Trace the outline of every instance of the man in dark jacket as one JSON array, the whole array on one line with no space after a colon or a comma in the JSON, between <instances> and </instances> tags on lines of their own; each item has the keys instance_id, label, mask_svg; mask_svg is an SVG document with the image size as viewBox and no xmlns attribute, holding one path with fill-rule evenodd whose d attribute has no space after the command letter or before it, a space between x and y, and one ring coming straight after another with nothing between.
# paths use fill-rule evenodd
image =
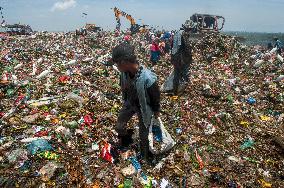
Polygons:
<instances>
[{"instance_id":1,"label":"man in dark jacket","mask_svg":"<svg viewBox=\"0 0 284 188\"><path fill-rule=\"evenodd\" d=\"M190 66L192 62L192 57L191 46L188 45L190 44L186 42L186 38L188 38L188 33L185 31L180 31L175 34L173 41L173 45L171 59L171 63L173 64L174 68L173 90L173 95L177 95L185 88L186 84L189 80L189 76Z\"/></svg>"},{"instance_id":2,"label":"man in dark jacket","mask_svg":"<svg viewBox=\"0 0 284 188\"><path fill-rule=\"evenodd\" d=\"M127 147L132 143L131 134L127 129L127 125L128 121L132 118L134 114L137 114L139 119L139 127L140 147L142 156L145 161L150 162L151 158L151 154L149 151L149 142L148 140L149 128L152 116L158 117L160 112L160 92L159 87L157 83L157 79L156 75L149 70L144 67L140 65L136 58L134 51L134 47L127 43L122 43L114 48L113 51L112 58L113 62L117 64L118 69L121 73L121 78L120 83L122 91L123 99L124 103L119 115L116 128L120 141L121 146Z\"/></svg>"},{"instance_id":3,"label":"man in dark jacket","mask_svg":"<svg viewBox=\"0 0 284 188\"><path fill-rule=\"evenodd\" d=\"M282 43L277 37L274 37L275 45L274 47L278 50L276 52L281 55L282 53L283 44Z\"/></svg>"}]
</instances>

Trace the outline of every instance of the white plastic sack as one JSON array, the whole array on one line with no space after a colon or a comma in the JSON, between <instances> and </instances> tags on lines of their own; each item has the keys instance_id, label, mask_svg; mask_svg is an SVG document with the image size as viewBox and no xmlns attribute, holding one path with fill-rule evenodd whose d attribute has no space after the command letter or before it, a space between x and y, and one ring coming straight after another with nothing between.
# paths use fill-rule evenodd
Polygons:
<instances>
[{"instance_id":1,"label":"white plastic sack","mask_svg":"<svg viewBox=\"0 0 284 188\"><path fill-rule=\"evenodd\" d=\"M167 92L173 90L173 84L174 76L174 72L173 70L165 82L162 86L161 88L161 92Z\"/></svg>"},{"instance_id":2,"label":"white plastic sack","mask_svg":"<svg viewBox=\"0 0 284 188\"><path fill-rule=\"evenodd\" d=\"M163 123L160 118L157 119L153 117L151 121L151 123L149 129L149 133L148 137L149 141L149 149L151 152L151 153L155 154L155 155L164 153L168 151L173 148L176 143L175 142L172 138L171 136L165 128ZM152 130L154 125L160 127L162 135L162 140L161 149L158 149L158 148L154 146L154 135Z\"/></svg>"},{"instance_id":3,"label":"white plastic sack","mask_svg":"<svg viewBox=\"0 0 284 188\"><path fill-rule=\"evenodd\" d=\"M277 57L277 59L281 62L283 62L284 60L282 56L278 54Z\"/></svg>"},{"instance_id":4,"label":"white plastic sack","mask_svg":"<svg viewBox=\"0 0 284 188\"><path fill-rule=\"evenodd\" d=\"M277 50L276 46L275 48L274 48L269 52L272 54L276 52Z\"/></svg>"}]
</instances>

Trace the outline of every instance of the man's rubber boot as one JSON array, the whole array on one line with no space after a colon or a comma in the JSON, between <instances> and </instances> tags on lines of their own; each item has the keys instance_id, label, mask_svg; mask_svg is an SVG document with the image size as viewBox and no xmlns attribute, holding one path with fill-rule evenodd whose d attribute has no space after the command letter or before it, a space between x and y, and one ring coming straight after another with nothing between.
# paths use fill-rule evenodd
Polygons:
<instances>
[{"instance_id":1,"label":"man's rubber boot","mask_svg":"<svg viewBox=\"0 0 284 188\"><path fill-rule=\"evenodd\" d=\"M147 149L147 145L145 148L145 145L143 145L140 143L141 154L142 160L150 166L154 166L155 165L154 160L154 156L149 150L149 146Z\"/></svg>"}]
</instances>

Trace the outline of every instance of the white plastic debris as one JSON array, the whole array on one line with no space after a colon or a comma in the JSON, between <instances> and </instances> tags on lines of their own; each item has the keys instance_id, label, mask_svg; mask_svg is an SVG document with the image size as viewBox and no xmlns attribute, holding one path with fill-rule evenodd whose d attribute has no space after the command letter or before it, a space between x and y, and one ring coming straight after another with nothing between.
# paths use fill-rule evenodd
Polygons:
<instances>
[{"instance_id":1,"label":"white plastic debris","mask_svg":"<svg viewBox=\"0 0 284 188\"><path fill-rule=\"evenodd\" d=\"M76 60L72 60L70 61L66 64L64 65L67 66L68 66L76 64Z\"/></svg>"},{"instance_id":2,"label":"white plastic debris","mask_svg":"<svg viewBox=\"0 0 284 188\"><path fill-rule=\"evenodd\" d=\"M282 62L284 61L282 56L278 54L277 57L278 60Z\"/></svg>"},{"instance_id":3,"label":"white plastic debris","mask_svg":"<svg viewBox=\"0 0 284 188\"><path fill-rule=\"evenodd\" d=\"M50 71L52 70L49 69L45 70L40 74L36 77L36 79L40 79L44 78L52 72Z\"/></svg>"},{"instance_id":4,"label":"white plastic debris","mask_svg":"<svg viewBox=\"0 0 284 188\"><path fill-rule=\"evenodd\" d=\"M15 69L21 68L23 65L23 63L21 63L17 64L14 68Z\"/></svg>"},{"instance_id":5,"label":"white plastic debris","mask_svg":"<svg viewBox=\"0 0 284 188\"><path fill-rule=\"evenodd\" d=\"M282 81L284 79L284 75L281 75L274 81L278 82Z\"/></svg>"},{"instance_id":6,"label":"white plastic debris","mask_svg":"<svg viewBox=\"0 0 284 188\"><path fill-rule=\"evenodd\" d=\"M259 68L264 62L264 60L257 60L255 64L254 65L255 68Z\"/></svg>"},{"instance_id":7,"label":"white plastic debris","mask_svg":"<svg viewBox=\"0 0 284 188\"><path fill-rule=\"evenodd\" d=\"M166 188L169 184L168 180L167 180L163 178L160 185L160 188Z\"/></svg>"}]
</instances>

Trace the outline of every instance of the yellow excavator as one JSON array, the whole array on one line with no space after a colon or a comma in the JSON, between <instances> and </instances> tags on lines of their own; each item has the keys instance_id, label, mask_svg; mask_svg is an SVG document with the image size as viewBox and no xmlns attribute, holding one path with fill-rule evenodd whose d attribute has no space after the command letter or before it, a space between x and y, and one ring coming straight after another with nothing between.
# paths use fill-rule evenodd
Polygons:
<instances>
[{"instance_id":1,"label":"yellow excavator","mask_svg":"<svg viewBox=\"0 0 284 188\"><path fill-rule=\"evenodd\" d=\"M131 25L130 30L133 34L135 33L142 32L146 32L147 30L147 26L149 25L141 25L137 24L135 20L132 16L128 14L123 11L119 10L116 6L115 8L113 8L115 15L117 23L116 28L118 30L120 30L121 24L120 17L122 16L126 18L130 23Z\"/></svg>"}]
</instances>

